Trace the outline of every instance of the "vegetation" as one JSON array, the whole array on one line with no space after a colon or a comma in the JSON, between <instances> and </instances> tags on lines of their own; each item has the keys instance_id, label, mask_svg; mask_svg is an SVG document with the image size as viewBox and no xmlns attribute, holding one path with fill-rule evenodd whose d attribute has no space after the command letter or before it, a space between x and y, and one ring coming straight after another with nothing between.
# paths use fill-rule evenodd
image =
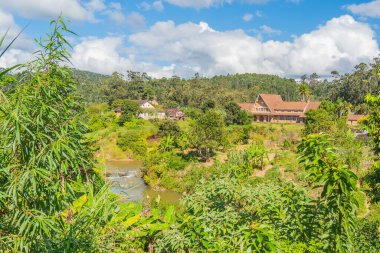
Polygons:
<instances>
[{"instance_id":1,"label":"vegetation","mask_svg":"<svg viewBox=\"0 0 380 253\"><path fill-rule=\"evenodd\" d=\"M41 48L35 60L22 66L18 74L10 75L8 69L0 74L4 94L0 104L0 211L0 248L2 252L298 252L380 252L379 224L380 220L379 112L380 96L367 95L365 108L370 113L363 121L362 127L368 131L370 141L356 139L346 122L352 104L356 105L358 101L337 99L323 102L320 109L308 112L305 125L252 123L248 114L241 111L236 102L246 101L260 92L276 92L294 100L298 93L305 101L309 95L308 85L313 94L323 91L316 75L303 79L305 84L299 86L292 80L266 75L247 74L183 80L176 77L169 79L152 79L147 75L129 71L126 79L116 73L109 77L71 70L64 66L70 59L69 45L64 35L72 34L61 17L51 22L52 30L46 39L39 42ZM96 156L105 159L138 159L143 161L142 178L155 190L174 190L184 194L178 207L162 205L159 197L148 205L130 202L111 192L105 180L103 169L97 165ZM135 99L156 99L165 107L182 107L187 114L185 121L158 120L145 121L136 117L140 109ZM91 84L91 92L81 93L89 89L76 81L88 83L91 78L97 78L98 82ZM112 110L119 105L123 113L119 119ZM353 98L345 94L344 98Z\"/></svg>"},{"instance_id":2,"label":"vegetation","mask_svg":"<svg viewBox=\"0 0 380 253\"><path fill-rule=\"evenodd\" d=\"M106 214L101 204L106 204L104 198L103 180L96 174L90 151L82 138L86 130L78 118L79 105L73 95L74 83L68 70L60 65L68 58L67 43L62 34L72 32L66 28L63 19L52 21L53 31L45 40L38 41L42 49L37 54L37 59L25 66L28 74L9 92L6 100L0 104L1 118L0 183L0 232L1 230L0 247L6 251L35 252L79 250L89 248L98 247L97 237L88 237L88 230L98 230ZM80 211L70 207L77 201L83 202L83 199L88 199Z\"/></svg>"}]
</instances>

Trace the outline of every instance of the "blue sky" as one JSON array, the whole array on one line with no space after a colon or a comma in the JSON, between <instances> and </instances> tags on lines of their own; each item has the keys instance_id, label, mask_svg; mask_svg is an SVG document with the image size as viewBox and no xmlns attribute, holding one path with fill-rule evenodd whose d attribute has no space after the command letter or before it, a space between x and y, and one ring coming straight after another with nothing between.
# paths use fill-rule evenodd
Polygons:
<instances>
[{"instance_id":1,"label":"blue sky","mask_svg":"<svg viewBox=\"0 0 380 253\"><path fill-rule=\"evenodd\" d=\"M41 0L35 1L13 0L0 0L0 34L10 28L9 37L17 33L24 25L29 24L21 39L15 45L0 61L0 66L8 66L30 59L35 47L32 38L43 36L49 28L49 20L62 13L73 21L69 26L80 36L70 38L74 47L72 53L74 67L107 74L117 71L123 73L129 70L147 72L155 77L178 75L188 77L197 72L205 76L232 73L244 73L248 72L267 73L296 78L303 74L315 73L327 77L332 70L343 72L351 71L355 65L361 62L368 62L379 54L380 28L380 0L371 1L367 0L346 1L336 0L321 1L313 0L116 0Z\"/></svg>"}]
</instances>

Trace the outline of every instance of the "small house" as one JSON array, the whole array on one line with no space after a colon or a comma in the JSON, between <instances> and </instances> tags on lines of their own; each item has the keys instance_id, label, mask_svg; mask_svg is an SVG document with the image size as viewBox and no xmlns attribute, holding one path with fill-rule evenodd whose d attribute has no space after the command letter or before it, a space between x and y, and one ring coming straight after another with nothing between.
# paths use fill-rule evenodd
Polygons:
<instances>
[{"instance_id":1,"label":"small house","mask_svg":"<svg viewBox=\"0 0 380 253\"><path fill-rule=\"evenodd\" d=\"M358 125L358 121L366 116L364 115L355 114L351 114L349 115L347 120L350 125L354 126Z\"/></svg>"},{"instance_id":2,"label":"small house","mask_svg":"<svg viewBox=\"0 0 380 253\"><path fill-rule=\"evenodd\" d=\"M243 103L239 104L242 110L249 112L255 116L256 121L261 122L279 122L300 123L304 122L305 118L305 113L310 110L318 109L321 103L317 101L283 101L281 95L269 94L259 94L256 99L255 103Z\"/></svg>"},{"instance_id":3,"label":"small house","mask_svg":"<svg viewBox=\"0 0 380 253\"><path fill-rule=\"evenodd\" d=\"M166 115L168 119L175 120L184 120L185 118L185 114L184 112L180 110L175 108L170 108L172 109L167 109L166 111Z\"/></svg>"},{"instance_id":4,"label":"small house","mask_svg":"<svg viewBox=\"0 0 380 253\"><path fill-rule=\"evenodd\" d=\"M114 111L117 118L119 118L120 117L122 113L122 109L121 106L116 106L118 107L114 108Z\"/></svg>"},{"instance_id":5,"label":"small house","mask_svg":"<svg viewBox=\"0 0 380 253\"><path fill-rule=\"evenodd\" d=\"M151 105L156 106L160 105L159 104L156 100L151 100L149 101L148 101Z\"/></svg>"},{"instance_id":6,"label":"small house","mask_svg":"<svg viewBox=\"0 0 380 253\"><path fill-rule=\"evenodd\" d=\"M143 109L142 112L140 112L138 116L141 118L145 120L154 119L165 119L166 117L165 111L155 109L155 108L151 109Z\"/></svg>"},{"instance_id":7,"label":"small house","mask_svg":"<svg viewBox=\"0 0 380 253\"><path fill-rule=\"evenodd\" d=\"M153 109L155 108L154 105L147 100L138 100L137 103L139 104L140 108L145 109Z\"/></svg>"}]
</instances>

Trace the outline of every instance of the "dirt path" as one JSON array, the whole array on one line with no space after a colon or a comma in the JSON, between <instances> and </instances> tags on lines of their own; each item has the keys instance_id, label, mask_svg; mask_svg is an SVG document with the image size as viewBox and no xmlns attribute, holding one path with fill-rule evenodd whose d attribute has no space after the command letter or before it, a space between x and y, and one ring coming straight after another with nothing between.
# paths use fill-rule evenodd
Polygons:
<instances>
[{"instance_id":1,"label":"dirt path","mask_svg":"<svg viewBox=\"0 0 380 253\"><path fill-rule=\"evenodd\" d=\"M272 165L268 165L262 170L254 170L253 177L264 177L267 171L273 168L273 166Z\"/></svg>"}]
</instances>

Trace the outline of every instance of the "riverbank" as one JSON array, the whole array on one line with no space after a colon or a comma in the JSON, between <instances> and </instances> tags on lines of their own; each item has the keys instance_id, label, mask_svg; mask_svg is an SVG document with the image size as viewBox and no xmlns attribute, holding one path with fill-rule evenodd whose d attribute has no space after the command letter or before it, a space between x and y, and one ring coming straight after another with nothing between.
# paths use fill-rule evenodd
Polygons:
<instances>
[{"instance_id":1,"label":"riverbank","mask_svg":"<svg viewBox=\"0 0 380 253\"><path fill-rule=\"evenodd\" d=\"M168 190L159 192L155 191L148 185L145 182L141 176L141 172L142 162L130 159L118 160L114 159L105 162L103 165L105 169L106 180L111 183L111 190L115 193L120 195L125 198L125 201L141 202L145 205L150 205L154 201L158 200L165 205L177 205L181 197L180 193Z\"/></svg>"}]
</instances>

